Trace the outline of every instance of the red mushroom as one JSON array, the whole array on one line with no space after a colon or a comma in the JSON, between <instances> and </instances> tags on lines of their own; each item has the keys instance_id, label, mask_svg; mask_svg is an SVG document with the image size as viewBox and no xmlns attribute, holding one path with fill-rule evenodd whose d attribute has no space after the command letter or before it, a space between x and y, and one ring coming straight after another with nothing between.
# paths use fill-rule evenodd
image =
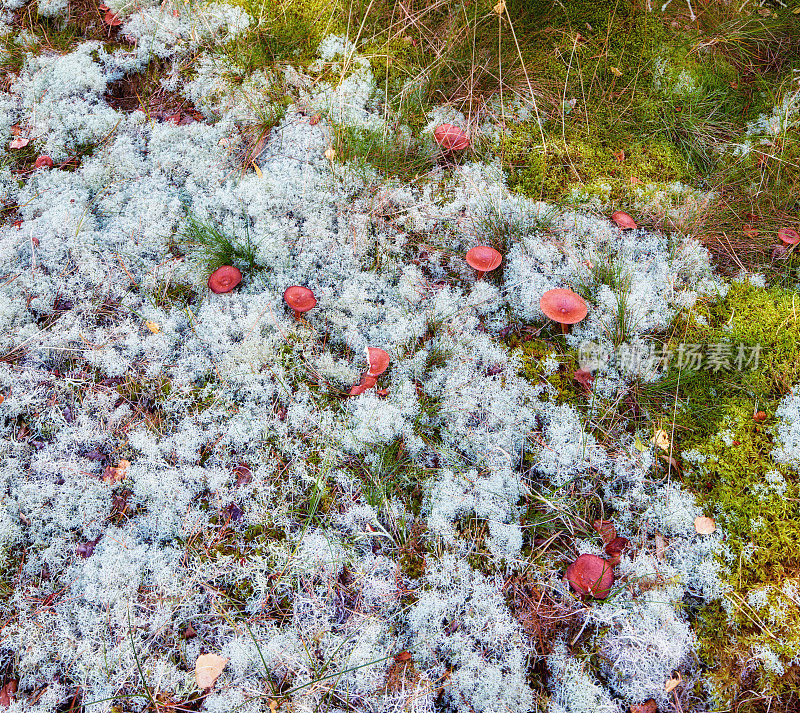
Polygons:
<instances>
[{"instance_id":1,"label":"red mushroom","mask_svg":"<svg viewBox=\"0 0 800 713\"><path fill-rule=\"evenodd\" d=\"M317 301L312 291L306 287L298 286L291 286L286 289L283 296L284 300L290 308L294 311L295 319L299 321L301 319L301 315L316 306Z\"/></svg>"},{"instance_id":2,"label":"red mushroom","mask_svg":"<svg viewBox=\"0 0 800 713\"><path fill-rule=\"evenodd\" d=\"M582 597L589 595L599 599L604 599L609 595L615 579L612 566L604 559L594 554L582 554L567 568L565 578L576 592Z\"/></svg>"},{"instance_id":3,"label":"red mushroom","mask_svg":"<svg viewBox=\"0 0 800 713\"><path fill-rule=\"evenodd\" d=\"M389 353L379 348L367 347L367 358L369 366L368 371L363 375L360 383L352 387L350 391L350 396L356 396L375 386L377 382L377 377L384 373L388 368L390 361Z\"/></svg>"},{"instance_id":4,"label":"red mushroom","mask_svg":"<svg viewBox=\"0 0 800 713\"><path fill-rule=\"evenodd\" d=\"M786 246L795 245L800 243L800 233L788 227L783 227L778 232L778 237Z\"/></svg>"},{"instance_id":5,"label":"red mushroom","mask_svg":"<svg viewBox=\"0 0 800 713\"><path fill-rule=\"evenodd\" d=\"M379 348L369 347L367 350L367 356L369 365L369 369L367 375L372 377L376 377L384 373L388 368L390 360L389 354L385 351Z\"/></svg>"},{"instance_id":6,"label":"red mushroom","mask_svg":"<svg viewBox=\"0 0 800 713\"><path fill-rule=\"evenodd\" d=\"M634 220L628 213L621 211L616 211L610 216L611 220L617 224L622 229L636 229L638 226Z\"/></svg>"},{"instance_id":7,"label":"red mushroom","mask_svg":"<svg viewBox=\"0 0 800 713\"><path fill-rule=\"evenodd\" d=\"M466 262L477 272L476 278L480 279L484 276L486 272L496 269L502 262L502 254L490 246L482 245L471 248L465 255Z\"/></svg>"},{"instance_id":8,"label":"red mushroom","mask_svg":"<svg viewBox=\"0 0 800 713\"><path fill-rule=\"evenodd\" d=\"M470 143L467 134L460 128L452 124L441 124L434 131L434 139L439 146L446 151L455 151L462 150L468 147Z\"/></svg>"},{"instance_id":9,"label":"red mushroom","mask_svg":"<svg viewBox=\"0 0 800 713\"><path fill-rule=\"evenodd\" d=\"M236 267L226 265L220 267L209 276L208 282L208 286L211 291L215 293L226 293L231 291L241 282L242 274Z\"/></svg>"},{"instance_id":10,"label":"red mushroom","mask_svg":"<svg viewBox=\"0 0 800 713\"><path fill-rule=\"evenodd\" d=\"M35 169L44 168L52 168L54 164L52 158L47 155L40 155L36 160L34 166Z\"/></svg>"},{"instance_id":11,"label":"red mushroom","mask_svg":"<svg viewBox=\"0 0 800 713\"><path fill-rule=\"evenodd\" d=\"M568 330L568 326L582 321L588 313L588 308L585 301L577 294L571 290L559 288L546 291L540 300L540 306L542 311L547 317L560 324L564 335Z\"/></svg>"}]
</instances>

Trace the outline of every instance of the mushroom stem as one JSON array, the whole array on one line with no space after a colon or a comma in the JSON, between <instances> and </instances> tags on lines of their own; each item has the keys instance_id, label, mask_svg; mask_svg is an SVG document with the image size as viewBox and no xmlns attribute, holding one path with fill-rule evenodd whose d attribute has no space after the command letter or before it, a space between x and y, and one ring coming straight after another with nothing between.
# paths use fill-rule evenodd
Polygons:
<instances>
[{"instance_id":1,"label":"mushroom stem","mask_svg":"<svg viewBox=\"0 0 800 713\"><path fill-rule=\"evenodd\" d=\"M569 325L561 322L560 327L561 325L561 330L564 335L568 334L569 330Z\"/></svg>"},{"instance_id":2,"label":"mushroom stem","mask_svg":"<svg viewBox=\"0 0 800 713\"><path fill-rule=\"evenodd\" d=\"M298 322L302 320L302 313L296 310L293 310L295 319Z\"/></svg>"},{"instance_id":3,"label":"mushroom stem","mask_svg":"<svg viewBox=\"0 0 800 713\"><path fill-rule=\"evenodd\" d=\"M485 271L475 270L476 280L478 280L483 279L486 273Z\"/></svg>"}]
</instances>

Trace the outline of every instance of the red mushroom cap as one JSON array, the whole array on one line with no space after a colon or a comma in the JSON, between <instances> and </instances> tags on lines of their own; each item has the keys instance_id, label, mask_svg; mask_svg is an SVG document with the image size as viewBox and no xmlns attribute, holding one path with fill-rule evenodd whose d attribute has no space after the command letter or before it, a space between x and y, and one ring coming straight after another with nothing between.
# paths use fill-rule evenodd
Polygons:
<instances>
[{"instance_id":1,"label":"red mushroom cap","mask_svg":"<svg viewBox=\"0 0 800 713\"><path fill-rule=\"evenodd\" d=\"M51 168L54 166L52 158L47 155L40 155L36 160L34 165L35 169L44 168L42 167Z\"/></svg>"},{"instance_id":2,"label":"red mushroom cap","mask_svg":"<svg viewBox=\"0 0 800 713\"><path fill-rule=\"evenodd\" d=\"M584 596L590 595L599 599L604 599L609 595L615 579L613 569L605 559L593 554L582 554L566 570L566 578L570 585L579 595Z\"/></svg>"},{"instance_id":3,"label":"red mushroom cap","mask_svg":"<svg viewBox=\"0 0 800 713\"><path fill-rule=\"evenodd\" d=\"M379 348L369 347L367 352L369 367L367 374L368 377L376 377L384 373L388 368L390 357L387 352Z\"/></svg>"},{"instance_id":4,"label":"red mushroom cap","mask_svg":"<svg viewBox=\"0 0 800 713\"><path fill-rule=\"evenodd\" d=\"M628 213L621 211L616 211L610 216L611 220L617 224L622 229L636 229L638 226L634 220Z\"/></svg>"},{"instance_id":5,"label":"red mushroom cap","mask_svg":"<svg viewBox=\"0 0 800 713\"><path fill-rule=\"evenodd\" d=\"M467 262L472 268L481 272L487 272L495 269L502 263L502 257L501 253L489 246L482 245L471 248L466 254L465 258Z\"/></svg>"},{"instance_id":6,"label":"red mushroom cap","mask_svg":"<svg viewBox=\"0 0 800 713\"><path fill-rule=\"evenodd\" d=\"M791 228L783 227L778 232L778 236L783 243L787 245L794 245L800 243L800 233Z\"/></svg>"},{"instance_id":7,"label":"red mushroom cap","mask_svg":"<svg viewBox=\"0 0 800 713\"><path fill-rule=\"evenodd\" d=\"M434 131L434 138L437 144L446 151L457 150L462 150L468 147L470 142L466 133L460 128L452 124L441 124Z\"/></svg>"},{"instance_id":8,"label":"red mushroom cap","mask_svg":"<svg viewBox=\"0 0 800 713\"><path fill-rule=\"evenodd\" d=\"M299 313L304 313L316 306L317 301L312 291L306 287L298 286L290 286L285 291L283 297L284 300L290 308Z\"/></svg>"},{"instance_id":9,"label":"red mushroom cap","mask_svg":"<svg viewBox=\"0 0 800 713\"><path fill-rule=\"evenodd\" d=\"M542 312L549 318L561 324L575 324L583 320L589 311L585 301L576 293L568 289L557 288L545 292L539 301Z\"/></svg>"},{"instance_id":10,"label":"red mushroom cap","mask_svg":"<svg viewBox=\"0 0 800 713\"><path fill-rule=\"evenodd\" d=\"M242 274L236 267L225 265L214 271L209 277L208 282L208 286L211 291L215 293L225 293L231 291L241 282Z\"/></svg>"}]
</instances>

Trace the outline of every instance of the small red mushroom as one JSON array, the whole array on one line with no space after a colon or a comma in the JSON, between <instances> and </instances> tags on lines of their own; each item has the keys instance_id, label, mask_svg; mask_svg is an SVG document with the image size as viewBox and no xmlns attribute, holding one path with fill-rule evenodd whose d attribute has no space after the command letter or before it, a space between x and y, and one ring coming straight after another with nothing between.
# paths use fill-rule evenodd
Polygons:
<instances>
[{"instance_id":1,"label":"small red mushroom","mask_svg":"<svg viewBox=\"0 0 800 713\"><path fill-rule=\"evenodd\" d=\"M316 306L317 301L312 291L306 287L298 286L291 286L286 289L283 296L284 300L290 308L294 311L295 319L299 321L301 319L301 315Z\"/></svg>"},{"instance_id":2,"label":"small red mushroom","mask_svg":"<svg viewBox=\"0 0 800 713\"><path fill-rule=\"evenodd\" d=\"M471 248L467 253L465 257L466 261L476 272L477 279L481 279L487 272L496 269L502 262L502 254L490 246L482 245Z\"/></svg>"},{"instance_id":3,"label":"small red mushroom","mask_svg":"<svg viewBox=\"0 0 800 713\"><path fill-rule=\"evenodd\" d=\"M800 244L800 233L791 228L785 227L778 230L778 237L786 246Z\"/></svg>"},{"instance_id":4,"label":"small red mushroom","mask_svg":"<svg viewBox=\"0 0 800 713\"><path fill-rule=\"evenodd\" d=\"M595 554L582 554L567 568L565 578L576 592L583 597L590 595L599 599L604 599L609 595L615 579L612 566L604 559Z\"/></svg>"},{"instance_id":5,"label":"small red mushroom","mask_svg":"<svg viewBox=\"0 0 800 713\"><path fill-rule=\"evenodd\" d=\"M367 356L369 365L368 376L376 377L384 373L388 368L390 361L389 353L379 348L369 347L367 350Z\"/></svg>"},{"instance_id":6,"label":"small red mushroom","mask_svg":"<svg viewBox=\"0 0 800 713\"><path fill-rule=\"evenodd\" d=\"M52 168L54 164L52 158L47 155L40 155L36 160L34 166L35 169L44 168Z\"/></svg>"},{"instance_id":7,"label":"small red mushroom","mask_svg":"<svg viewBox=\"0 0 800 713\"><path fill-rule=\"evenodd\" d=\"M569 289L557 288L545 292L540 299L540 306L543 312L547 317L560 324L563 334L567 333L569 325L575 324L583 320L589 311L585 301L576 293Z\"/></svg>"},{"instance_id":8,"label":"small red mushroom","mask_svg":"<svg viewBox=\"0 0 800 713\"><path fill-rule=\"evenodd\" d=\"M455 151L462 150L468 147L470 143L466 132L460 128L452 124L442 124L435 128L434 133L434 139L439 146L446 151Z\"/></svg>"},{"instance_id":9,"label":"small red mushroom","mask_svg":"<svg viewBox=\"0 0 800 713\"><path fill-rule=\"evenodd\" d=\"M211 291L215 293L226 293L231 291L241 282L242 274L236 267L226 265L220 267L211 274L208 279L208 286Z\"/></svg>"},{"instance_id":10,"label":"small red mushroom","mask_svg":"<svg viewBox=\"0 0 800 713\"><path fill-rule=\"evenodd\" d=\"M352 387L350 391L350 396L355 396L360 394L375 386L377 382L377 377L384 373L388 368L390 361L390 357L388 353L382 349L373 347L367 347L368 371L363 375L360 383Z\"/></svg>"},{"instance_id":11,"label":"small red mushroom","mask_svg":"<svg viewBox=\"0 0 800 713\"><path fill-rule=\"evenodd\" d=\"M636 229L638 226L632 217L627 213L623 211L616 211L610 216L611 220L617 224L622 229Z\"/></svg>"}]
</instances>

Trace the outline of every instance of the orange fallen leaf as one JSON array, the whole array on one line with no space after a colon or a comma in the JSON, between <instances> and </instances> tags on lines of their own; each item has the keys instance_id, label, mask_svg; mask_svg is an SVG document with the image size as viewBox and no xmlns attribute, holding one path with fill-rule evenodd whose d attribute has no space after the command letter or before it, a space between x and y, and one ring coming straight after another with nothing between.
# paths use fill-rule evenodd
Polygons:
<instances>
[{"instance_id":1,"label":"orange fallen leaf","mask_svg":"<svg viewBox=\"0 0 800 713\"><path fill-rule=\"evenodd\" d=\"M30 138L24 138L19 136L12 140L9 145L9 149L17 149L22 148L26 146L30 143Z\"/></svg>"},{"instance_id":2,"label":"orange fallen leaf","mask_svg":"<svg viewBox=\"0 0 800 713\"><path fill-rule=\"evenodd\" d=\"M157 323L147 320L146 319L145 325L151 333L158 334L161 330L160 325Z\"/></svg>"},{"instance_id":3,"label":"orange fallen leaf","mask_svg":"<svg viewBox=\"0 0 800 713\"><path fill-rule=\"evenodd\" d=\"M200 655L197 659L195 669L195 677L197 686L202 690L211 688L219 677L229 660L216 654L211 653Z\"/></svg>"},{"instance_id":4,"label":"orange fallen leaf","mask_svg":"<svg viewBox=\"0 0 800 713\"><path fill-rule=\"evenodd\" d=\"M412 656L410 652L406 650L399 653L395 656L395 661L400 662L411 660Z\"/></svg>"},{"instance_id":5,"label":"orange fallen leaf","mask_svg":"<svg viewBox=\"0 0 800 713\"><path fill-rule=\"evenodd\" d=\"M705 516L700 516L694 519L695 528L697 533L702 535L711 534L716 530L716 526L715 522L712 518Z\"/></svg>"},{"instance_id":6,"label":"orange fallen leaf","mask_svg":"<svg viewBox=\"0 0 800 713\"><path fill-rule=\"evenodd\" d=\"M103 470L102 481L110 484L116 484L122 481L125 477L130 464L129 460L120 460L118 467L108 466Z\"/></svg>"}]
</instances>

